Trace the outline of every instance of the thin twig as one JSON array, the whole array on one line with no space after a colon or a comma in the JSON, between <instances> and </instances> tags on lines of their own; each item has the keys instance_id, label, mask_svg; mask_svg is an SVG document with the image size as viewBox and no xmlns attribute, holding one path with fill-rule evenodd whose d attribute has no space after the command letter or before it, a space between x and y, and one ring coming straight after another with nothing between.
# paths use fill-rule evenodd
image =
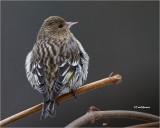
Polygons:
<instances>
[{"instance_id":1,"label":"thin twig","mask_svg":"<svg viewBox=\"0 0 160 128\"><path fill-rule=\"evenodd\" d=\"M129 118L142 120L151 122L155 122L159 121L159 117L154 115L141 112L132 111L118 110L114 110L110 111L95 111L88 113L87 113L81 117L72 122L64 128L76 128L83 125L88 123L90 122L94 122L96 120L103 118L103 119L110 118L120 118L118 117L125 118Z\"/></svg>"},{"instance_id":2,"label":"thin twig","mask_svg":"<svg viewBox=\"0 0 160 128\"><path fill-rule=\"evenodd\" d=\"M95 82L93 82L89 84L83 86L76 90L76 95L81 94L88 91L101 87L106 85L113 84L119 84L121 82L122 78L122 75L121 77L118 73L117 75L115 75L111 77L106 78ZM16 114L5 119L1 121L0 122L0 127L4 126L11 123L15 121L23 118L30 115L35 113L41 110L43 105L43 103L39 104L35 106L23 111ZM75 95L71 92L72 93L65 94L58 97L58 102L61 102Z\"/></svg>"},{"instance_id":3,"label":"thin twig","mask_svg":"<svg viewBox=\"0 0 160 128\"><path fill-rule=\"evenodd\" d=\"M153 123L148 123L136 125L127 127L125 128L131 128L144 127L160 127L160 122L151 122Z\"/></svg>"}]
</instances>

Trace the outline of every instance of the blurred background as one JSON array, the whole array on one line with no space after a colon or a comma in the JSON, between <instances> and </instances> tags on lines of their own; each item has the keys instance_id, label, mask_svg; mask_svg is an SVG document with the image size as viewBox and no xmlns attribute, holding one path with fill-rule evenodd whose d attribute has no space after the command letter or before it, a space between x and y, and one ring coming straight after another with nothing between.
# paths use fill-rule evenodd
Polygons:
<instances>
[{"instance_id":1,"label":"blurred background","mask_svg":"<svg viewBox=\"0 0 160 128\"><path fill-rule=\"evenodd\" d=\"M139 111L159 115L159 58L158 54L159 40L159 5L158 1L134 2L112 2L108 1L98 2L62 2L50 1L46 2L42 1L36 2L32 1L28 2L4 2L3 0L1 8L1 33L2 31L1 40L1 76L1 120L24 110L42 102L42 97L36 90L32 89L26 77L25 73L24 64L27 53L31 50L36 40L37 34L44 20L50 16L58 15L62 17L67 21L80 22L71 29L71 30L75 37L80 41L90 57L89 73L86 83L89 83L103 78L108 77L111 72L118 73L123 76L123 82L119 85L112 85L103 87L77 96L77 102L76 103L73 97L61 103L57 108L57 114L55 118L50 118L40 121L40 116L41 112L32 115L8 125L8 127L63 127L79 117L85 114L90 106L95 106L101 110L126 110ZM110 127L123 127L145 122L131 119L111 119ZM98 120L93 124L86 125L84 126L96 127L94 126L100 127L105 120ZM140 106L151 107L148 109L135 109L134 106Z\"/></svg>"}]
</instances>

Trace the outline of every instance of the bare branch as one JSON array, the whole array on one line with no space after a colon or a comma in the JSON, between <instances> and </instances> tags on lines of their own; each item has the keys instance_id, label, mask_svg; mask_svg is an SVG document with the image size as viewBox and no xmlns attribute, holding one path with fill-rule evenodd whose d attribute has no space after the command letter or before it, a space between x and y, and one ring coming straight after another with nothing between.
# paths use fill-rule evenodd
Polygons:
<instances>
[{"instance_id":1,"label":"bare branch","mask_svg":"<svg viewBox=\"0 0 160 128\"><path fill-rule=\"evenodd\" d=\"M142 120L151 122L155 122L159 121L160 118L157 116L151 114L147 114L142 112L131 111L119 110L115 110L111 111L95 111L87 113L81 117L72 122L64 128L70 128L68 127L72 128L70 127L75 128L81 126L90 122L94 122L96 120L103 118L103 119L110 118L120 118L118 117L125 118L129 118Z\"/></svg>"},{"instance_id":2,"label":"bare branch","mask_svg":"<svg viewBox=\"0 0 160 128\"><path fill-rule=\"evenodd\" d=\"M118 73L117 75L111 76L107 78L94 82L91 83L83 86L76 90L76 93L77 95L100 87L111 84L119 84L122 80L122 75L121 77ZM41 110L43 105L43 103L39 104L35 106L23 111L16 114L5 119L1 121L0 122L0 127L4 126L11 123L15 121L23 118L30 115L35 113ZM58 97L58 102L61 102L75 95L72 93L67 93L69 94L65 94Z\"/></svg>"},{"instance_id":3,"label":"bare branch","mask_svg":"<svg viewBox=\"0 0 160 128\"><path fill-rule=\"evenodd\" d=\"M131 128L144 127L159 127L160 126L160 122L151 122L153 123L148 123L136 125L128 127L125 128Z\"/></svg>"}]
</instances>

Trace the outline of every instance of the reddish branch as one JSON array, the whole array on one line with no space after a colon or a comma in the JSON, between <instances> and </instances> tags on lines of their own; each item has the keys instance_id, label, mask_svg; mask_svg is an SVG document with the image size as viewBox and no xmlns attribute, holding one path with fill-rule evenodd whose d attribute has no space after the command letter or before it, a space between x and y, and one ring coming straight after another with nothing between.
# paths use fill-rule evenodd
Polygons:
<instances>
[{"instance_id":1,"label":"reddish branch","mask_svg":"<svg viewBox=\"0 0 160 128\"><path fill-rule=\"evenodd\" d=\"M141 112L132 111L118 110L114 110L110 111L94 111L86 113L86 114L72 122L64 128L76 128L88 123L92 122L96 122L94 121L100 119L104 118L102 119L111 118L129 118L142 120L151 122L155 122L156 123L149 124L145 125L147 124L140 125L143 126L148 126L146 125L154 126L156 125L157 127L157 122L158 122L160 118L159 117L154 115Z\"/></svg>"},{"instance_id":2,"label":"reddish branch","mask_svg":"<svg viewBox=\"0 0 160 128\"><path fill-rule=\"evenodd\" d=\"M122 78L118 73L117 75L111 76L110 76L107 78L94 82L91 83L81 87L78 90L77 88L76 95L81 94L88 91L101 87L106 85L113 84L119 84L121 82ZM35 106L23 111L16 114L5 119L1 121L0 122L0 127L3 126L4 126L11 123L15 121L23 118L30 115L35 113L41 110L42 108L43 103L42 103L40 104L39 104ZM69 94L65 94L58 97L58 102L61 102L75 95L72 93L67 93Z\"/></svg>"}]
</instances>

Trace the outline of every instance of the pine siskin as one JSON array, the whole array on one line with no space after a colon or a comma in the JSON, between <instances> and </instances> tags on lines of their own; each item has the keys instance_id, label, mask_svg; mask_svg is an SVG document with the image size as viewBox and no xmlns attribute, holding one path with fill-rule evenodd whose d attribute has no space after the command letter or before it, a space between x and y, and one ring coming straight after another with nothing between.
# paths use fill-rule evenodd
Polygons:
<instances>
[{"instance_id":1,"label":"pine siskin","mask_svg":"<svg viewBox=\"0 0 160 128\"><path fill-rule=\"evenodd\" d=\"M36 89L42 94L44 102L41 117L41 119L45 119L48 115L52 117L55 116L55 112L56 101L57 97L63 94L68 93L75 90L83 84L87 77L88 71L89 56L85 51L81 44L74 36L70 31L71 26L78 22L66 22L63 18L56 16L51 16L45 20L41 27L37 37L37 40L33 47L32 51L30 51L26 58L25 67L28 80L32 86L32 87Z\"/></svg>"}]
</instances>

